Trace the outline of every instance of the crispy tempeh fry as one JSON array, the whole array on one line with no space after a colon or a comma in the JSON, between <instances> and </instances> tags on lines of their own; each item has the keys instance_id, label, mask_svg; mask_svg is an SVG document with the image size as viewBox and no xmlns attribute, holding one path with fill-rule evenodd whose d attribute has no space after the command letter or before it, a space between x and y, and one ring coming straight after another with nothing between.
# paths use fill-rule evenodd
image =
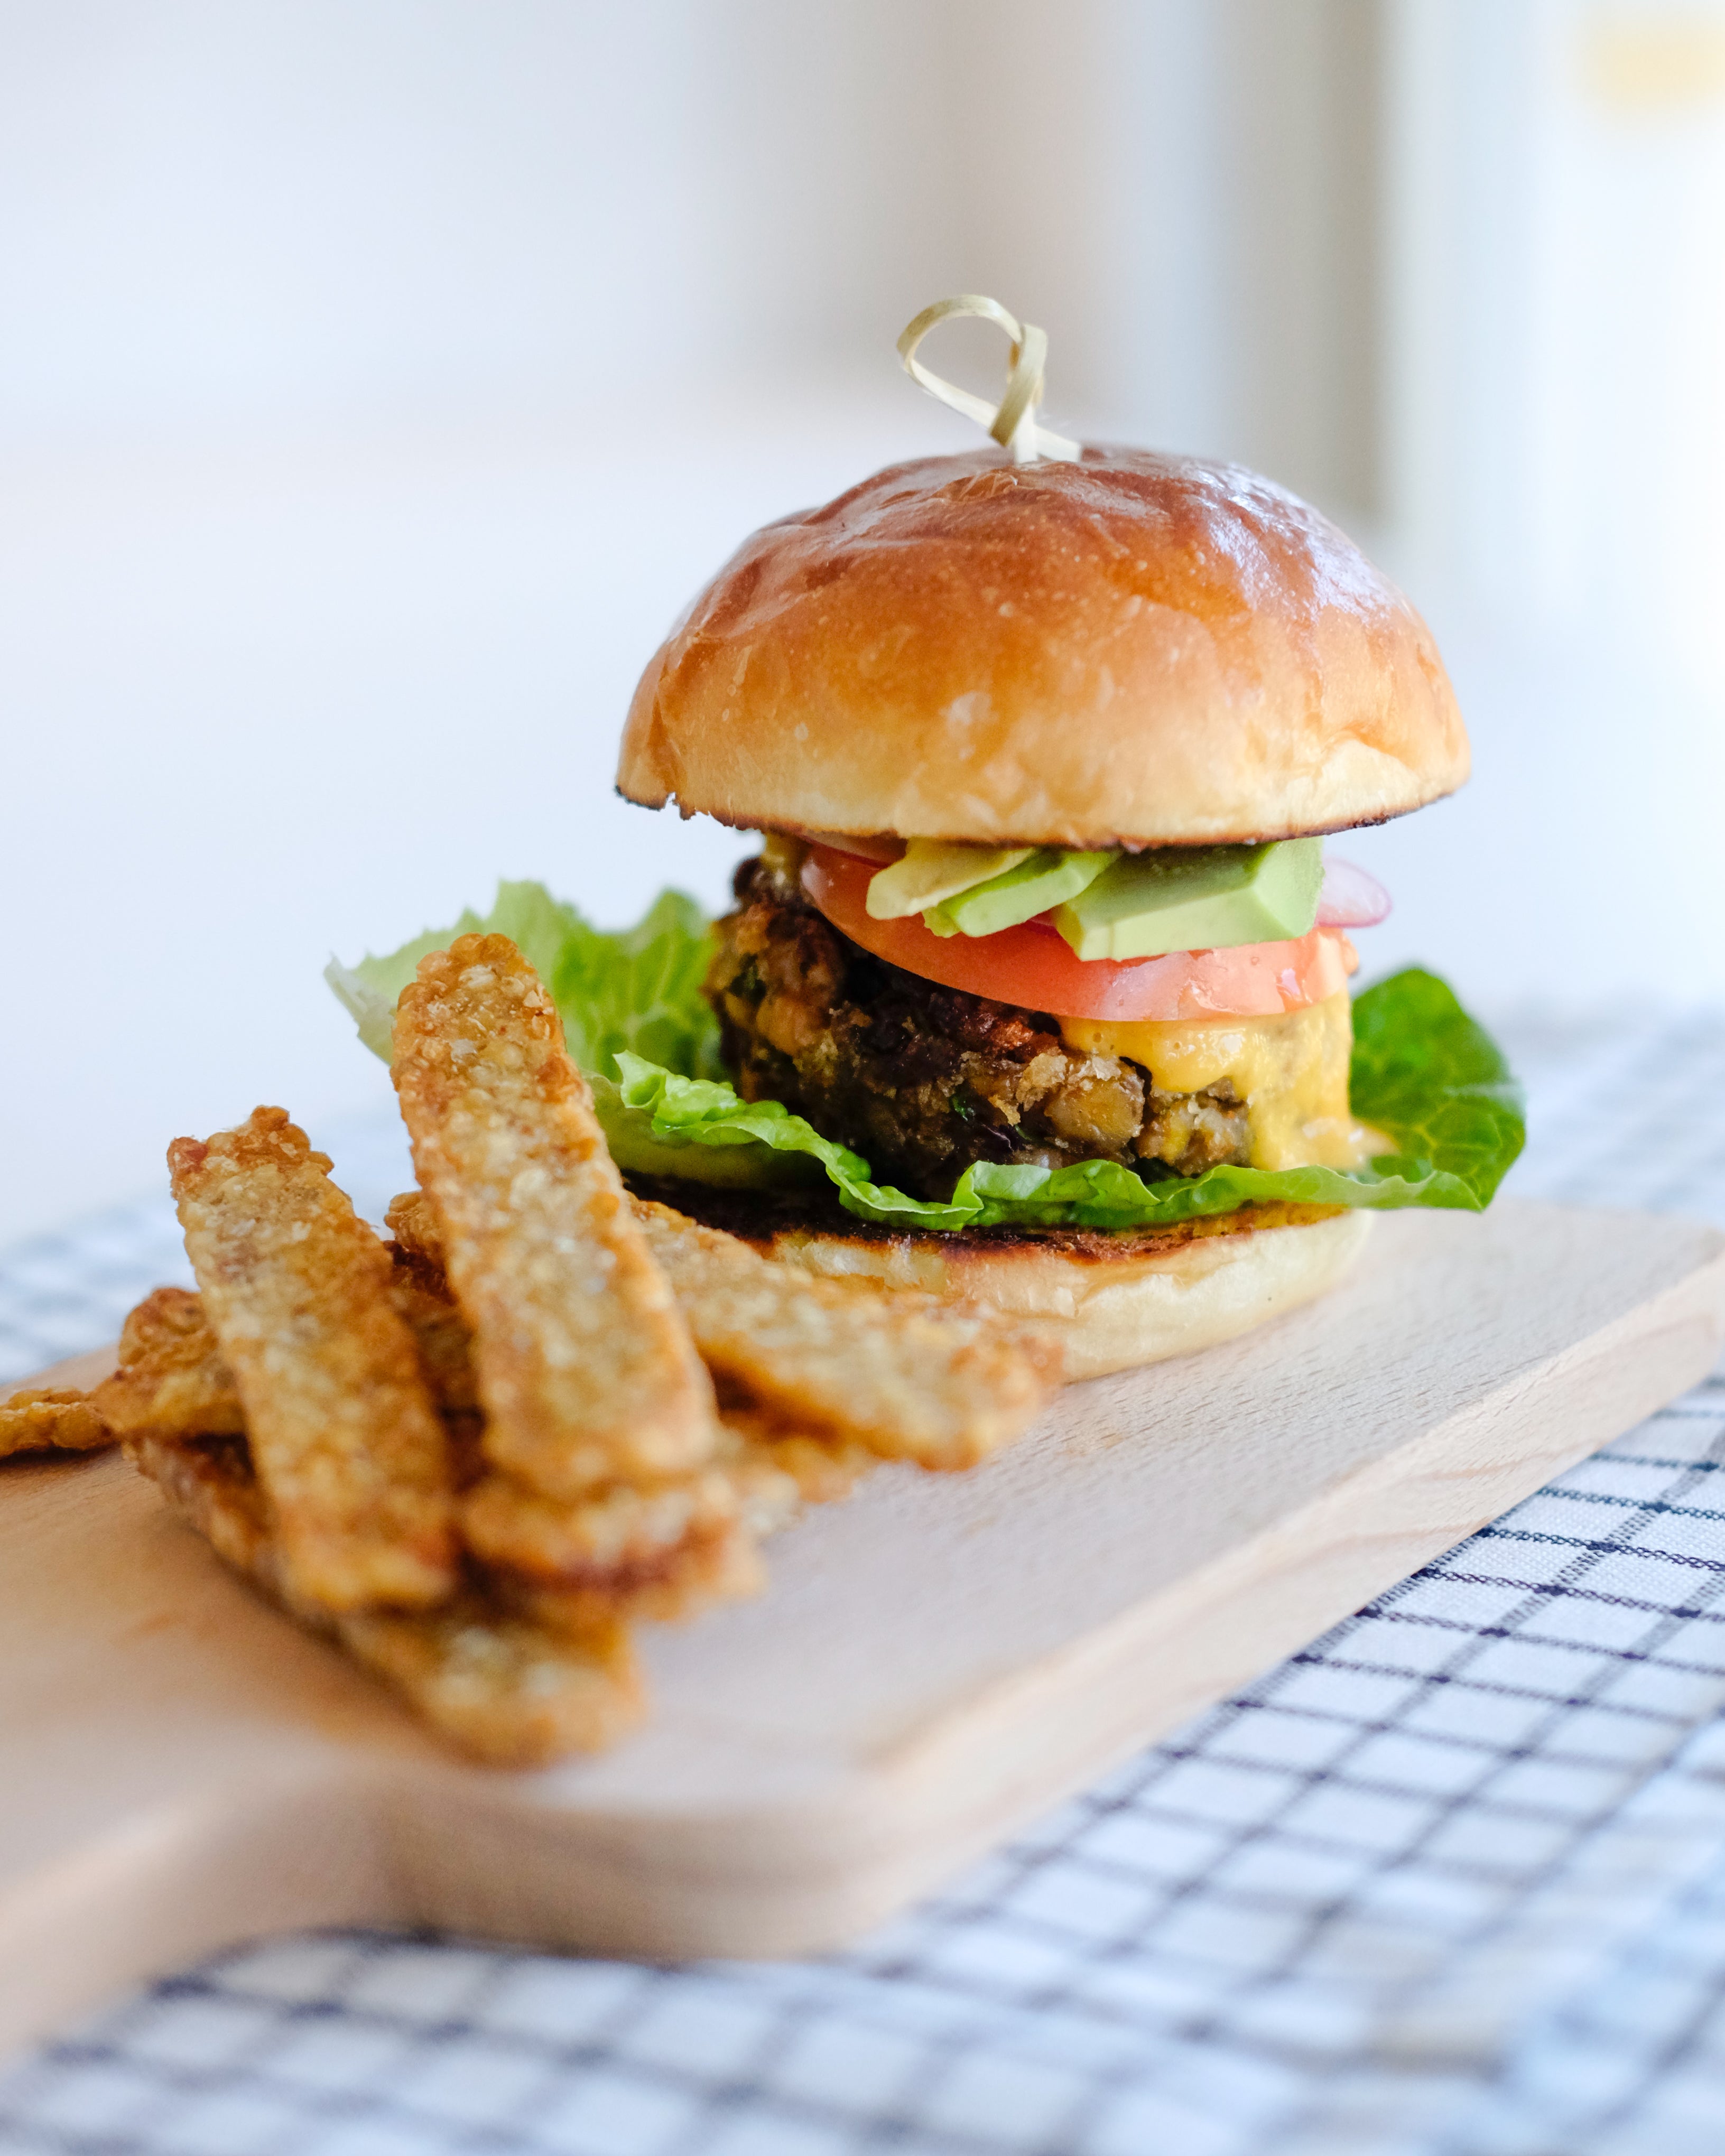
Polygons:
<instances>
[{"instance_id":1,"label":"crispy tempeh fry","mask_svg":"<svg viewBox=\"0 0 1725 2156\"><path fill-rule=\"evenodd\" d=\"M655 1619L686 1616L720 1595L754 1591L760 1583L759 1567L736 1546L750 1533L729 1467L699 1469L680 1476L611 1483L577 1498L549 1497L512 1476L493 1469L465 1491L459 1510L465 1539L476 1557L519 1577L516 1600L526 1608L539 1588L553 1593L551 1606L559 1622L587 1621L597 1609ZM394 1237L398 1281L407 1281L423 1362L438 1363L434 1382L445 1408L475 1396L470 1369L463 1374L472 1338L458 1312L448 1301L440 1240L425 1196L418 1190L396 1197L385 1217Z\"/></svg>"},{"instance_id":2,"label":"crispy tempeh fry","mask_svg":"<svg viewBox=\"0 0 1725 2156\"><path fill-rule=\"evenodd\" d=\"M740 1388L751 1401L808 1432L839 1435L880 1454L940 1470L972 1466L1032 1420L1044 1398L1044 1378L1030 1353L995 1321L913 1295L887 1293L809 1278L754 1252L738 1239L699 1225L662 1205L636 1202L632 1208L691 1324L698 1348L722 1389Z\"/></svg>"},{"instance_id":3,"label":"crispy tempeh fry","mask_svg":"<svg viewBox=\"0 0 1725 2156\"><path fill-rule=\"evenodd\" d=\"M936 1470L971 1466L1031 1421L1057 1375L1057 1353L1047 1341L1014 1331L998 1320L918 1293L818 1280L755 1252L739 1239L700 1225L665 1206L629 1200L725 1399L763 1409L804 1438L839 1439ZM399 1243L434 1274L442 1258L436 1222L421 1193L397 1195L386 1217Z\"/></svg>"},{"instance_id":4,"label":"crispy tempeh fry","mask_svg":"<svg viewBox=\"0 0 1725 2156\"><path fill-rule=\"evenodd\" d=\"M382 1245L328 1178L328 1164L280 1109L259 1108L244 1126L203 1142L180 1138L168 1148L173 1190L207 1318L237 1383L258 1476L271 1511L281 1563L297 1597L341 1613L381 1604L421 1607L450 1594L459 1577L448 1448L407 1327L391 1299L392 1265Z\"/></svg>"},{"instance_id":5,"label":"crispy tempeh fry","mask_svg":"<svg viewBox=\"0 0 1725 2156\"><path fill-rule=\"evenodd\" d=\"M659 1576L646 1574L626 1584L549 1585L509 1572L492 1574L491 1585L509 1607L560 1634L579 1635L611 1617L664 1622L682 1622L719 1601L746 1598L762 1590L766 1574L752 1536L733 1529L685 1545L675 1568Z\"/></svg>"},{"instance_id":6,"label":"crispy tempeh fry","mask_svg":"<svg viewBox=\"0 0 1725 2156\"><path fill-rule=\"evenodd\" d=\"M907 1459L932 1470L973 1466L1032 1420L1043 1403L1048 1378L1035 1349L991 1318L902 1291L887 1292L813 1278L758 1255L737 1238L699 1225L661 1204L635 1202L632 1208L687 1317L699 1350L721 1387L732 1383L802 1430L842 1435L886 1457Z\"/></svg>"},{"instance_id":7,"label":"crispy tempeh fry","mask_svg":"<svg viewBox=\"0 0 1725 2156\"><path fill-rule=\"evenodd\" d=\"M126 1457L161 1486L171 1507L210 1543L218 1555L311 1628L335 1635L361 1661L395 1686L429 1722L476 1757L499 1766L538 1766L569 1752L603 1748L639 1720L645 1702L627 1635L620 1624L603 1620L575 1630L541 1625L475 1584L434 1612L336 1615L296 1599L285 1578L266 1502L241 1440L195 1441L144 1430L126 1440Z\"/></svg>"},{"instance_id":8,"label":"crispy tempeh fry","mask_svg":"<svg viewBox=\"0 0 1725 2156\"><path fill-rule=\"evenodd\" d=\"M475 1555L551 1584L599 1584L646 1571L664 1571L691 1540L706 1540L732 1527L738 1514L735 1496L726 1476L716 1467L655 1484L622 1483L595 1493L578 1505L550 1498L493 1471L464 1494L459 1507L465 1538Z\"/></svg>"},{"instance_id":9,"label":"crispy tempeh fry","mask_svg":"<svg viewBox=\"0 0 1725 2156\"><path fill-rule=\"evenodd\" d=\"M485 1450L493 1464L549 1496L572 1501L616 1480L665 1477L706 1464L717 1440L710 1387L665 1283L629 1213L583 1078L566 1051L557 1012L526 961L506 937L469 935L425 958L398 1004L393 1070L421 1183L437 1224L449 1283L473 1329L477 1392L487 1414Z\"/></svg>"},{"instance_id":10,"label":"crispy tempeh fry","mask_svg":"<svg viewBox=\"0 0 1725 2156\"><path fill-rule=\"evenodd\" d=\"M715 1565L715 1539L751 1531L739 1502L733 1453L721 1465L659 1484L612 1486L576 1506L547 1499L483 1465L468 1351L469 1331L428 1260L398 1260L390 1291L415 1337L423 1366L444 1410L465 1538L476 1555L548 1584L579 1584L590 1605L621 1615L657 1615L675 1602L680 1614L711 1599L715 1582L742 1582L747 1568L736 1563ZM121 1373L124 1424L113 1434L167 1436L244 1433L239 1395L195 1293L162 1288L131 1314L122 1337L122 1351L134 1358ZM786 1483L785 1513L801 1507L798 1488ZM187 1407L201 1408L204 1419L193 1419Z\"/></svg>"},{"instance_id":11,"label":"crispy tempeh fry","mask_svg":"<svg viewBox=\"0 0 1725 2156\"><path fill-rule=\"evenodd\" d=\"M834 1502L847 1496L864 1476L881 1464L880 1454L862 1445L804 1430L757 1408L722 1408L721 1464L732 1480L745 1515L757 1534L774 1532L808 1506Z\"/></svg>"},{"instance_id":12,"label":"crispy tempeh fry","mask_svg":"<svg viewBox=\"0 0 1725 2156\"><path fill-rule=\"evenodd\" d=\"M164 1287L155 1290L129 1314L121 1330L116 1370L95 1388L91 1396L94 1405L121 1437L146 1427L165 1435L243 1435L245 1425L238 1387L211 1330L198 1296L182 1288Z\"/></svg>"},{"instance_id":13,"label":"crispy tempeh fry","mask_svg":"<svg viewBox=\"0 0 1725 2156\"><path fill-rule=\"evenodd\" d=\"M729 1486L730 1527L712 1536L698 1533L675 1553L676 1563L658 1578L647 1570L590 1585L561 1584L511 1576L499 1583L513 1604L554 1627L579 1626L612 1608L627 1616L664 1621L684 1619L718 1599L748 1595L765 1584L755 1544L788 1525L809 1506L834 1502L848 1495L862 1476L880 1465L880 1456L865 1447L803 1432L760 1410L723 1409L717 1469Z\"/></svg>"},{"instance_id":14,"label":"crispy tempeh fry","mask_svg":"<svg viewBox=\"0 0 1725 2156\"><path fill-rule=\"evenodd\" d=\"M182 1436L244 1435L247 1427L237 1385L220 1350L197 1293L176 1287L157 1288L128 1315L121 1331L117 1370L94 1388L88 1399L119 1438L139 1430ZM451 1301L441 1276L423 1264L398 1261L389 1281L389 1294L416 1342L422 1372L440 1409L451 1415L475 1405L467 1326Z\"/></svg>"},{"instance_id":15,"label":"crispy tempeh fry","mask_svg":"<svg viewBox=\"0 0 1725 2156\"><path fill-rule=\"evenodd\" d=\"M393 1197L385 1214L385 1223L403 1255L397 1263L408 1262L426 1270L434 1280L444 1281L447 1292L443 1241L428 1200L423 1192L417 1188Z\"/></svg>"},{"instance_id":16,"label":"crispy tempeh fry","mask_svg":"<svg viewBox=\"0 0 1725 2156\"><path fill-rule=\"evenodd\" d=\"M490 1592L465 1594L443 1609L420 1614L374 1613L347 1618L339 1626L342 1642L360 1661L396 1686L428 1722L476 1758L499 1767L545 1765L571 1753L603 1750L639 1722L645 1712L645 1696L629 1634L622 1623L602 1616L580 1628L555 1628L508 1609Z\"/></svg>"},{"instance_id":17,"label":"crispy tempeh fry","mask_svg":"<svg viewBox=\"0 0 1725 2156\"><path fill-rule=\"evenodd\" d=\"M297 1596L280 1562L269 1502L254 1475L245 1439L195 1439L145 1428L129 1434L122 1443L125 1457L138 1471L157 1484L172 1510L204 1538L223 1561L249 1577L285 1609L305 1622L327 1630L334 1622L329 1612Z\"/></svg>"},{"instance_id":18,"label":"crispy tempeh fry","mask_svg":"<svg viewBox=\"0 0 1725 2156\"><path fill-rule=\"evenodd\" d=\"M742 1395L733 1404L721 1404L719 1465L733 1485L746 1525L757 1535L772 1533L807 1505L833 1502L845 1496L880 1457L878 1451L848 1439L811 1431L798 1422L753 1405ZM385 1218L398 1246L398 1269L410 1268L426 1308L434 1311L444 1291L441 1245L428 1203L418 1190L398 1194L391 1202ZM445 1332L443 1341L449 1361L446 1381L456 1394L464 1389L459 1365L461 1347ZM480 1539L473 1546L492 1555Z\"/></svg>"},{"instance_id":19,"label":"crispy tempeh fry","mask_svg":"<svg viewBox=\"0 0 1725 2156\"><path fill-rule=\"evenodd\" d=\"M398 1252L390 1287L391 1297L414 1337L422 1372L439 1408L446 1415L478 1409L471 1353L471 1329L452 1298L442 1273L408 1255Z\"/></svg>"},{"instance_id":20,"label":"crispy tempeh fry","mask_svg":"<svg viewBox=\"0 0 1725 2156\"><path fill-rule=\"evenodd\" d=\"M70 1388L21 1388L0 1403L0 1459L14 1454L45 1450L85 1452L113 1444L117 1435L92 1403L90 1396Z\"/></svg>"}]
</instances>

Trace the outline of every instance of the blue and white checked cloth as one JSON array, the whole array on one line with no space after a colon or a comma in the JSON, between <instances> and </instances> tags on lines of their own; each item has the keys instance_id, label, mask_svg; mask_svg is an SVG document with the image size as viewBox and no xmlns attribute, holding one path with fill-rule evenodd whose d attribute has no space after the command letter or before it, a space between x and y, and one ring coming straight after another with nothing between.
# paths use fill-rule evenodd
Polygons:
<instances>
[{"instance_id":1,"label":"blue and white checked cloth","mask_svg":"<svg viewBox=\"0 0 1725 2156\"><path fill-rule=\"evenodd\" d=\"M1725 1381L1712 1380L1031 1831L928 1905L848 1953L814 1964L644 1969L370 1934L287 1938L228 1954L119 2004L0 2079L0 2151L23 2156L1721 2156L1725 2129ZM1512 1186L1527 1194L1678 1209L1725 1223L1725 1014L1704 1013L1635 1026L1531 1018L1504 1029L1534 1096L1533 1141ZM0 1259L0 1373L23 1372L108 1337L142 1289L184 1271L166 1204L148 1203ZM372 1213L403 1178L395 1133L381 1122L318 1133Z\"/></svg>"}]
</instances>

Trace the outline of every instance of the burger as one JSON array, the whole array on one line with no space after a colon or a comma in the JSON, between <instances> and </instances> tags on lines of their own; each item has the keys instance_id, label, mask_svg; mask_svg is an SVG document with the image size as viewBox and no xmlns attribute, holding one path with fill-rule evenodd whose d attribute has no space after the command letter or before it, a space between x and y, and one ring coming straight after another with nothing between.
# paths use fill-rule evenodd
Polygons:
<instances>
[{"instance_id":1,"label":"burger","mask_svg":"<svg viewBox=\"0 0 1725 2156\"><path fill-rule=\"evenodd\" d=\"M516 935L556 994L623 1168L637 1187L814 1272L919 1287L1059 1329L1072 1376L1150 1362L1235 1335L1322 1294L1354 1263L1376 1209L1486 1204L1522 1142L1519 1104L1502 1059L1440 981L1416 968L1352 999L1355 929L1380 918L1389 902L1368 877L1323 857L1329 835L1409 813L1451 793L1468 776L1468 742L1435 640L1413 606L1332 522L1277 485L1235 465L1109 447L1025 457L1018 443L901 465L750 536L687 610L640 678L624 734L617 785L626 798L759 834L716 923L668 896L636 930L608 938L533 886L504 886L485 926ZM395 991L435 936L333 978L381 1049Z\"/></svg>"}]
</instances>

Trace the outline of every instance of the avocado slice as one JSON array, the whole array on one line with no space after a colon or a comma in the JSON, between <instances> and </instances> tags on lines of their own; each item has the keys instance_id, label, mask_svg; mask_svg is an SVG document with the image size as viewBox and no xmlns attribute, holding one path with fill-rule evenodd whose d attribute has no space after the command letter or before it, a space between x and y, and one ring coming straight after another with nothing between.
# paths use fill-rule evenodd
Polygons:
<instances>
[{"instance_id":1,"label":"avocado slice","mask_svg":"<svg viewBox=\"0 0 1725 2156\"><path fill-rule=\"evenodd\" d=\"M900 860L880 870L870 880L865 905L871 919L903 918L934 906L974 886L993 880L1031 857L1034 848L997 849L968 844L911 839Z\"/></svg>"},{"instance_id":2,"label":"avocado slice","mask_svg":"<svg viewBox=\"0 0 1725 2156\"><path fill-rule=\"evenodd\" d=\"M1084 852L1046 847L988 880L949 897L923 912L924 923L937 935L986 936L1019 924L1081 895L1117 857L1112 850Z\"/></svg>"},{"instance_id":3,"label":"avocado slice","mask_svg":"<svg viewBox=\"0 0 1725 2156\"><path fill-rule=\"evenodd\" d=\"M1322 876L1322 839L1311 838L1257 844L1158 850L1117 858L1107 870L1055 913L1054 925L1081 959L1127 959L1300 937L1314 927Z\"/></svg>"}]
</instances>

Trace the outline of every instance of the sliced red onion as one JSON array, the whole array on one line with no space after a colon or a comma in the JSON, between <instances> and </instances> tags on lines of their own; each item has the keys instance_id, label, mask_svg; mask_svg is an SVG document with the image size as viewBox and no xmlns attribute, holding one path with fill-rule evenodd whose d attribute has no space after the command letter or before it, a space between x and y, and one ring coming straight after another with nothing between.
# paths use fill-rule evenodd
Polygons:
<instances>
[{"instance_id":1,"label":"sliced red onion","mask_svg":"<svg viewBox=\"0 0 1725 2156\"><path fill-rule=\"evenodd\" d=\"M889 834L875 837L805 832L799 834L809 843L824 845L834 850L864 860L875 865L888 865L902 857L906 842Z\"/></svg>"},{"instance_id":2,"label":"sliced red onion","mask_svg":"<svg viewBox=\"0 0 1725 2156\"><path fill-rule=\"evenodd\" d=\"M1373 926L1383 921L1392 910L1390 896L1373 877L1358 866L1328 855L1324 861L1325 873L1319 899L1317 925L1326 927L1345 928Z\"/></svg>"}]
</instances>

